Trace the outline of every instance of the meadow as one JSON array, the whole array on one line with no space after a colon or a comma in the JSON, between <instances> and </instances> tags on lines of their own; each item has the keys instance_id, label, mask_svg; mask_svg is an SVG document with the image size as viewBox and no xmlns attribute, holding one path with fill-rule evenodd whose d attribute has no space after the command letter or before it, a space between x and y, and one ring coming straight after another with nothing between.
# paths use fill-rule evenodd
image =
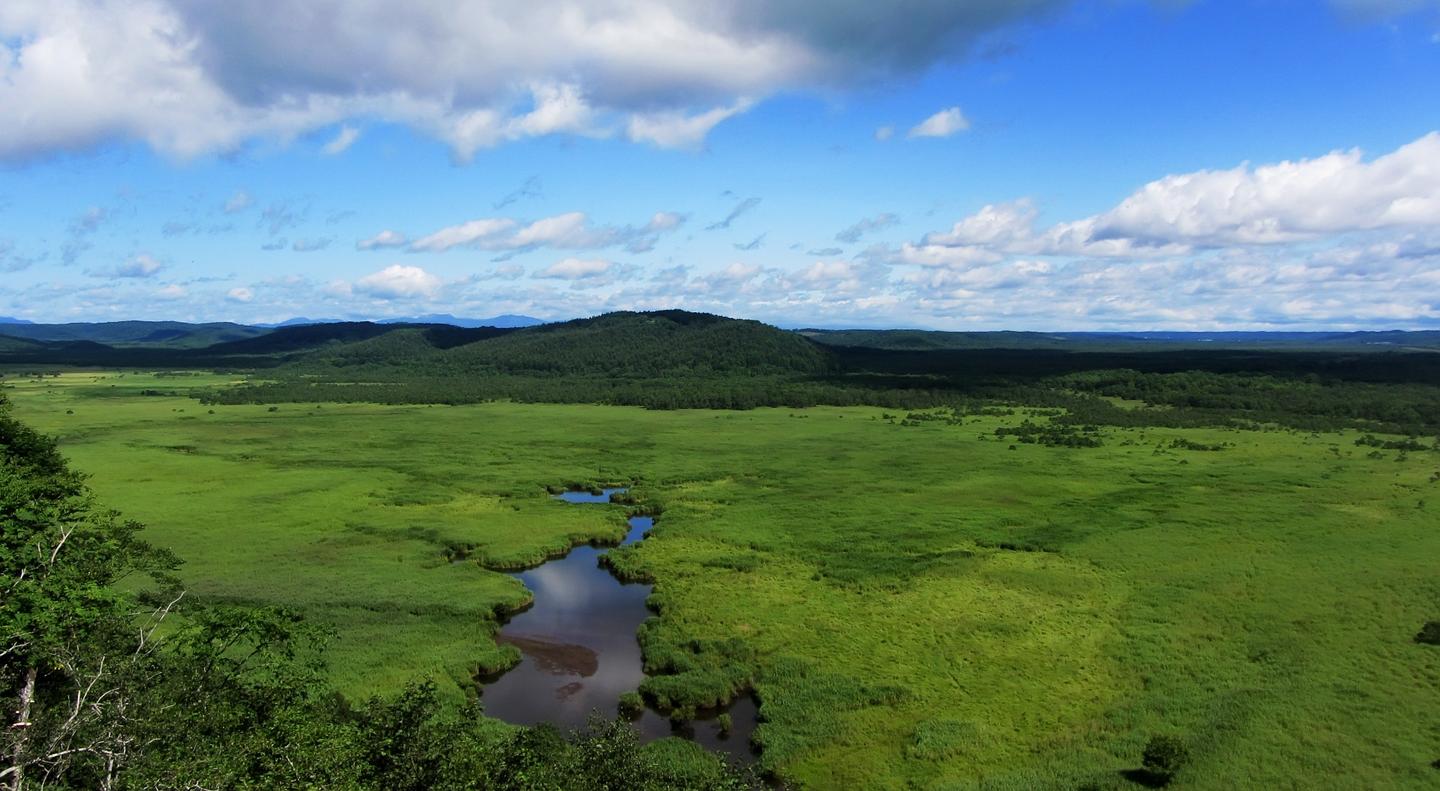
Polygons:
<instances>
[{"instance_id":1,"label":"meadow","mask_svg":"<svg viewBox=\"0 0 1440 791\"><path fill-rule=\"evenodd\" d=\"M550 499L547 487L624 483L645 509L664 511L651 538L610 554L620 571L655 580L654 618L642 632L655 680L646 692L684 706L751 689L760 702L761 765L797 788L1129 788L1150 735L1177 735L1191 752L1172 787L1434 787L1440 755L1440 650L1412 640L1422 623L1440 617L1440 452L1356 445L1363 432L1100 427L1100 447L1053 447L997 437L995 429L1049 418L1026 410L923 421L871 407L649 411L633 407L494 403L453 406L340 404L203 405L185 392L230 381L223 375L74 372L50 378L5 377L18 419L56 437L105 503L148 525L145 537L186 559L181 574L195 594L217 600L289 606L333 630L329 667L335 685L350 697L395 690L417 675L435 678L456 698L474 690L473 674L511 658L491 640L499 612L523 603L528 593L502 570L536 562L579 541L616 539L625 530L623 509L576 509Z\"/></svg>"}]
</instances>

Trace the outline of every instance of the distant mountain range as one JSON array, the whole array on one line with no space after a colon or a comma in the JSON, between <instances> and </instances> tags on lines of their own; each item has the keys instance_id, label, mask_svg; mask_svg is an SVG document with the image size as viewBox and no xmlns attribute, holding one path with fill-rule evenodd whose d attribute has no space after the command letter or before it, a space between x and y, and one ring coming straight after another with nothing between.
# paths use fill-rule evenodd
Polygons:
<instances>
[{"instance_id":1,"label":"distant mountain range","mask_svg":"<svg viewBox=\"0 0 1440 791\"><path fill-rule=\"evenodd\" d=\"M502 334L495 331L563 326L527 316L508 314L484 318L463 318L444 313L371 321L345 321L298 317L274 324L248 325L228 322L126 321L47 324L6 317L0 319L1 352L36 354L48 346L91 344L123 350L189 350L217 355L286 354L319 346L366 341L403 329L427 330L429 341L443 349ZM771 327L775 332L804 337L824 346L911 352L953 350L1138 351L1176 349L1402 351L1440 351L1440 331L1280 332L1231 331L1209 332L1144 331L1140 332L1030 332L1012 331L956 332L912 329L782 329ZM678 311L658 311L647 315L671 318L698 315ZM566 321L565 327L591 327Z\"/></svg>"},{"instance_id":2,"label":"distant mountain range","mask_svg":"<svg viewBox=\"0 0 1440 791\"><path fill-rule=\"evenodd\" d=\"M0 335L44 342L90 342L122 347L201 348L265 334L268 329L225 322L196 324L171 321L147 321L87 322L56 324L6 322L0 324Z\"/></svg>"},{"instance_id":3,"label":"distant mountain range","mask_svg":"<svg viewBox=\"0 0 1440 791\"><path fill-rule=\"evenodd\" d=\"M544 320L529 316L513 314L504 314L488 318L478 319L458 317L450 314L428 314L420 316L373 320L374 324L445 324L466 328L490 327L513 328L533 326L546 323ZM259 327L272 328L348 322L352 320L332 319L314 319L303 317L298 317L275 323L265 323L253 325Z\"/></svg>"},{"instance_id":4,"label":"distant mountain range","mask_svg":"<svg viewBox=\"0 0 1440 791\"><path fill-rule=\"evenodd\" d=\"M294 327L332 326L347 328L340 333L353 338L357 327L375 327L373 334L380 334L394 327L425 325L448 325L467 329L484 327L517 328L544 324L542 320L526 316L508 314L485 319L466 319L444 314L433 314L419 317L387 319L379 322L353 322L297 318L274 324L246 325L228 322L196 323L161 321L84 322L49 324L5 317L0 319L0 336L49 343L90 342L118 348L198 349L266 336L278 329Z\"/></svg>"}]
</instances>

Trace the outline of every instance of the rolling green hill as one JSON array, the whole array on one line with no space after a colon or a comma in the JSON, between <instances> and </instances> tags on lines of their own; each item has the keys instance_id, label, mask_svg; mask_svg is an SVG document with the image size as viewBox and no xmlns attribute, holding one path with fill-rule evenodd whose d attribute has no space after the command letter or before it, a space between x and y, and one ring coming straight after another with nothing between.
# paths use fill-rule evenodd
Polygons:
<instances>
[{"instance_id":1,"label":"rolling green hill","mask_svg":"<svg viewBox=\"0 0 1440 791\"><path fill-rule=\"evenodd\" d=\"M619 312L591 318L524 329L483 343L459 346L447 355L451 363L506 372L542 374L559 373L645 377L658 376L705 376L738 374L816 374L833 366L829 352L807 339L755 321L732 319L709 314L673 310L643 313Z\"/></svg>"},{"instance_id":2,"label":"rolling green hill","mask_svg":"<svg viewBox=\"0 0 1440 791\"><path fill-rule=\"evenodd\" d=\"M798 335L757 322L682 311L661 311L648 313L618 312L590 318L513 330L407 327L386 333L386 326L363 341L317 351L298 360L296 365L309 370L367 368L403 369L438 374L505 374L535 376L598 376L630 378L819 374L834 367L831 352Z\"/></svg>"}]
</instances>

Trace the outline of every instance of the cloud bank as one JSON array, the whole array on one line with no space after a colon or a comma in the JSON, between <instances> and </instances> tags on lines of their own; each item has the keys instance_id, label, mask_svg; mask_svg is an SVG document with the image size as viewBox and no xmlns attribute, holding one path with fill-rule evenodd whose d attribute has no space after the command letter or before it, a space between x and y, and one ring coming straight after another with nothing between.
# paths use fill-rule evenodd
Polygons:
<instances>
[{"instance_id":1,"label":"cloud bank","mask_svg":"<svg viewBox=\"0 0 1440 791\"><path fill-rule=\"evenodd\" d=\"M114 139L141 141L174 158L233 149L258 136L280 139L339 124L323 152L337 155L354 143L360 131L344 122L362 118L404 123L448 143L459 159L506 141L553 134L615 136L666 148L697 147L714 127L778 91L828 88L920 71L936 62L964 57L978 37L1064 5L1062 0L901 0L886 5L852 0L742 0L721 4L692 0L473 2L459 5L439 0L321 0L284 6L216 0L10 0L0 8L0 106L26 108L0 127L0 158L15 160L92 147Z\"/></svg>"}]
</instances>

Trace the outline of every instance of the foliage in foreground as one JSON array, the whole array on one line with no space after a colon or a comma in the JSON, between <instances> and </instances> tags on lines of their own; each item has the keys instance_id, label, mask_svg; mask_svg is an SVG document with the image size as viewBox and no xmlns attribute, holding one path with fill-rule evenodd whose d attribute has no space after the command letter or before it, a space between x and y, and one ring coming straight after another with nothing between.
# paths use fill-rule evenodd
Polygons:
<instances>
[{"instance_id":1,"label":"foliage in foreground","mask_svg":"<svg viewBox=\"0 0 1440 791\"><path fill-rule=\"evenodd\" d=\"M400 693L353 707L326 686L320 662L320 635L292 611L187 602L172 572L179 561L137 537L140 526L98 506L79 475L70 470L52 442L9 417L7 402L0 400L0 641L0 691L6 702L0 748L0 787L10 791L32 788L206 788L466 789L731 789L747 783L698 747L643 747L627 723L596 720L584 733L565 735L551 728L514 729L484 717L477 704L450 705L429 681L411 683Z\"/></svg>"}]
</instances>

